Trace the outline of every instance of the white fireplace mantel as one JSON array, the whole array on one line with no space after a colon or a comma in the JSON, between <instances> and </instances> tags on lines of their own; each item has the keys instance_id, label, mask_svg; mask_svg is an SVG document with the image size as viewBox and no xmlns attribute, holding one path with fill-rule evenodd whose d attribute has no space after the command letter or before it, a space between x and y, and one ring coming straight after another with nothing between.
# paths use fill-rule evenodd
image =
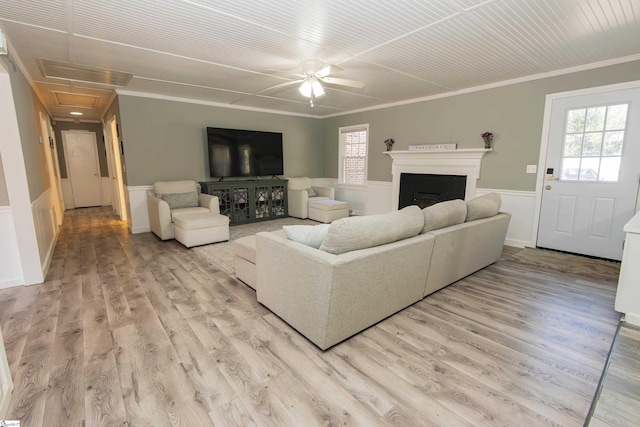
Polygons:
<instances>
[{"instance_id":1,"label":"white fireplace mantel","mask_svg":"<svg viewBox=\"0 0 640 427\"><path fill-rule=\"evenodd\" d=\"M489 149L456 149L458 150L418 151L388 151L383 153L393 158L392 169L392 210L398 210L400 175L404 173L466 176L465 201L475 197L477 182L480 176L481 162L484 155L493 150Z\"/></svg>"}]
</instances>

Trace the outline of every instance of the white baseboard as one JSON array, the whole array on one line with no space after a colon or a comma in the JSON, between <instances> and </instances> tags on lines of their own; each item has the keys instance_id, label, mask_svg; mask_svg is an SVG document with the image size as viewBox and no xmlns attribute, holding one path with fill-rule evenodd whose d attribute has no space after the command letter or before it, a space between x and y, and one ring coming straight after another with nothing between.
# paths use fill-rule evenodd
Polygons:
<instances>
[{"instance_id":1,"label":"white baseboard","mask_svg":"<svg viewBox=\"0 0 640 427\"><path fill-rule=\"evenodd\" d=\"M131 234L138 234L147 232L151 232L150 226L145 227L143 226L139 227L134 227L130 228Z\"/></svg>"}]
</instances>

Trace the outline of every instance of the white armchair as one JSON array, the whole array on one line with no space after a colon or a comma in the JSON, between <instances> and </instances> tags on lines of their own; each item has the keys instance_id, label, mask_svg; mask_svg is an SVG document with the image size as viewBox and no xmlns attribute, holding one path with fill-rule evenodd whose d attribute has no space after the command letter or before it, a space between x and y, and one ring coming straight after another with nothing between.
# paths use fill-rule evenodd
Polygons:
<instances>
[{"instance_id":1,"label":"white armchair","mask_svg":"<svg viewBox=\"0 0 640 427\"><path fill-rule=\"evenodd\" d=\"M310 178L306 177L300 177L298 178L288 178L288 215L295 217L305 219L309 217L309 202L327 199L335 199L335 192L334 188L328 187L311 186Z\"/></svg>"},{"instance_id":2,"label":"white armchair","mask_svg":"<svg viewBox=\"0 0 640 427\"><path fill-rule=\"evenodd\" d=\"M149 190L147 196L147 206L151 231L161 239L166 240L175 238L173 220L174 215L180 215L189 213L208 212L220 214L218 197L205 194L198 194L198 188L195 181L170 181L166 182L158 181L153 184L153 190Z\"/></svg>"}]
</instances>

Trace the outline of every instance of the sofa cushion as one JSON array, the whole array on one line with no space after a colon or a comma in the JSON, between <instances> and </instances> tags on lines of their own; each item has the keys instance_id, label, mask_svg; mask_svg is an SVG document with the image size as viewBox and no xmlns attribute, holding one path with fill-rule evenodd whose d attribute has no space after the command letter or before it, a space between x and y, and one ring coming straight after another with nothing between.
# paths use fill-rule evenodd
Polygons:
<instances>
[{"instance_id":1,"label":"sofa cushion","mask_svg":"<svg viewBox=\"0 0 640 427\"><path fill-rule=\"evenodd\" d=\"M421 232L422 233L458 224L465 222L467 211L467 205L463 200L458 199L441 202L428 207L422 210L424 217L424 225Z\"/></svg>"},{"instance_id":2,"label":"sofa cushion","mask_svg":"<svg viewBox=\"0 0 640 427\"><path fill-rule=\"evenodd\" d=\"M288 183L287 183L289 191L290 190L306 190L306 189L311 187L311 182L309 178L307 177L299 177L295 178L288 178Z\"/></svg>"},{"instance_id":3,"label":"sofa cushion","mask_svg":"<svg viewBox=\"0 0 640 427\"><path fill-rule=\"evenodd\" d=\"M317 196L317 194L313 188L307 188L306 190L308 194L308 197L313 197Z\"/></svg>"},{"instance_id":4,"label":"sofa cushion","mask_svg":"<svg viewBox=\"0 0 640 427\"><path fill-rule=\"evenodd\" d=\"M321 246L327 234L330 224L322 224L320 225L299 225L283 226L283 229L288 239L317 249Z\"/></svg>"},{"instance_id":5,"label":"sofa cushion","mask_svg":"<svg viewBox=\"0 0 640 427\"><path fill-rule=\"evenodd\" d=\"M170 209L176 209L192 207L199 207L198 199L198 195L196 191L191 192L179 193L168 193L162 195L162 199L168 203Z\"/></svg>"},{"instance_id":6,"label":"sofa cushion","mask_svg":"<svg viewBox=\"0 0 640 427\"><path fill-rule=\"evenodd\" d=\"M467 202L467 207L466 222L491 217L496 215L499 213L501 206L501 196L497 193L490 193L485 195L475 198Z\"/></svg>"},{"instance_id":7,"label":"sofa cushion","mask_svg":"<svg viewBox=\"0 0 640 427\"><path fill-rule=\"evenodd\" d=\"M156 181L153 185L153 191L159 196L166 194L175 193L197 192L197 187L195 181L187 180L182 181Z\"/></svg>"},{"instance_id":8,"label":"sofa cushion","mask_svg":"<svg viewBox=\"0 0 640 427\"><path fill-rule=\"evenodd\" d=\"M418 235L423 228L424 218L421 209L417 206L413 205L391 213L376 215L348 217L336 220L331 223L326 238L319 249L329 253L336 254L382 245Z\"/></svg>"}]
</instances>

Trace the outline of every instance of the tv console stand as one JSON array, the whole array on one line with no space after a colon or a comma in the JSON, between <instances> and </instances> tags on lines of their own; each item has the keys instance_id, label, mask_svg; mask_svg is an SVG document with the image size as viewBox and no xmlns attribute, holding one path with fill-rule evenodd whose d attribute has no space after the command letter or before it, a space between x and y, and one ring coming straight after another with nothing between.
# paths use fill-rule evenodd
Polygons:
<instances>
[{"instance_id":1,"label":"tv console stand","mask_svg":"<svg viewBox=\"0 0 640 427\"><path fill-rule=\"evenodd\" d=\"M288 213L287 188L288 179L265 179L264 180L212 181L200 182L201 191L206 194L217 196L219 200L221 214L228 216L232 225L237 224L248 223L287 217Z\"/></svg>"}]
</instances>

